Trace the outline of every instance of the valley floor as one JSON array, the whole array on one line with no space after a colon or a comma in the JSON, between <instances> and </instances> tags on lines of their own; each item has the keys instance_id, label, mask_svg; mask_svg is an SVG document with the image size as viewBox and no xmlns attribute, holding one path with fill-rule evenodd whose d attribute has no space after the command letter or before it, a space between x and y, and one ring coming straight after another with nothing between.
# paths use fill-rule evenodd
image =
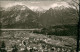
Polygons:
<instances>
[{"instance_id":1,"label":"valley floor","mask_svg":"<svg viewBox=\"0 0 80 52\"><path fill-rule=\"evenodd\" d=\"M8 51L6 52L11 52L14 48L12 46L16 45L18 50L18 52L77 52L75 51L76 49L76 38L73 36L60 36L50 35L52 36L48 35L39 34L28 32L30 31L24 31L26 30L22 31L18 31L16 30L14 31L2 31L2 33L0 39L0 45L1 47L1 42L4 41L6 45L6 48L4 48Z\"/></svg>"}]
</instances>

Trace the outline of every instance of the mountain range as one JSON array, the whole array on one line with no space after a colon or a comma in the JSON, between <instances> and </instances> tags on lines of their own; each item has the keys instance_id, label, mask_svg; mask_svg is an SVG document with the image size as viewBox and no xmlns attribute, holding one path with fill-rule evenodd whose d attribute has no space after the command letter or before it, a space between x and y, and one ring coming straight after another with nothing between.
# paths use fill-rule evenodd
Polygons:
<instances>
[{"instance_id":1,"label":"mountain range","mask_svg":"<svg viewBox=\"0 0 80 52\"><path fill-rule=\"evenodd\" d=\"M53 7L55 8L52 7L47 10L43 9L44 8L31 9L28 7L24 5L16 5L9 7L5 9L2 7L0 7L0 12L1 16L0 14L1 18L0 16L0 21L2 24L2 28L38 28L50 26L59 25L73 24L77 24L78 18L78 16L76 12L76 9L75 9L71 7L59 6Z\"/></svg>"}]
</instances>

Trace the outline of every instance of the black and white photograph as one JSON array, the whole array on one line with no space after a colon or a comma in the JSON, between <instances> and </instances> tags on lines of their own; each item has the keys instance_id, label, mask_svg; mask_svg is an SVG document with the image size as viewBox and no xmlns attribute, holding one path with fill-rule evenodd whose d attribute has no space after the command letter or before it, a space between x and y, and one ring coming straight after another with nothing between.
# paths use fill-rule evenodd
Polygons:
<instances>
[{"instance_id":1,"label":"black and white photograph","mask_svg":"<svg viewBox=\"0 0 80 52\"><path fill-rule=\"evenodd\" d=\"M77 49L79 49L78 51L80 52L80 46L76 44L80 44L80 39L78 38L79 33L78 29L79 15L79 0L49 0L51 1L47 0L48 1L44 0L45 1L39 0L29 0L31 1L27 0L0 0L0 52L76 52ZM79 43L76 42L78 41Z\"/></svg>"}]
</instances>

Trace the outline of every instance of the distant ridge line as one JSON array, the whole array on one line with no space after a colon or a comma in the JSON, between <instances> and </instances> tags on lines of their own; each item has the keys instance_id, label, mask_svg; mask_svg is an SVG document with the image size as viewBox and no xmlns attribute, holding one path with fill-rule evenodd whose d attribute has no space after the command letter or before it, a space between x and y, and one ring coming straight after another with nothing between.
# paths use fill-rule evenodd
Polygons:
<instances>
[{"instance_id":1,"label":"distant ridge line","mask_svg":"<svg viewBox=\"0 0 80 52\"><path fill-rule=\"evenodd\" d=\"M3 30L42 30L40 29L0 29Z\"/></svg>"}]
</instances>

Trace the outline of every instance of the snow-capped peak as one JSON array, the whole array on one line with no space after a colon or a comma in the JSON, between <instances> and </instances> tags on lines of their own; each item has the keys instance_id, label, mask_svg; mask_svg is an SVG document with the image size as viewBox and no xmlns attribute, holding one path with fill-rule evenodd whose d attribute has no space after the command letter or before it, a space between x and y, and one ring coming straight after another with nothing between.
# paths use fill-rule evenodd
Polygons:
<instances>
[{"instance_id":1,"label":"snow-capped peak","mask_svg":"<svg viewBox=\"0 0 80 52\"><path fill-rule=\"evenodd\" d=\"M44 9L40 7L36 6L33 6L29 7L31 10L36 11L43 11Z\"/></svg>"},{"instance_id":2,"label":"snow-capped peak","mask_svg":"<svg viewBox=\"0 0 80 52\"><path fill-rule=\"evenodd\" d=\"M25 5L14 5L12 6L4 9L8 11L11 10L25 10L25 9L29 10L29 8Z\"/></svg>"},{"instance_id":3,"label":"snow-capped peak","mask_svg":"<svg viewBox=\"0 0 80 52\"><path fill-rule=\"evenodd\" d=\"M16 3L10 3L7 5L5 5L5 9L6 8L18 5L26 5L22 3L14 2Z\"/></svg>"},{"instance_id":4,"label":"snow-capped peak","mask_svg":"<svg viewBox=\"0 0 80 52\"><path fill-rule=\"evenodd\" d=\"M27 7L23 5L21 9L21 10L25 10L26 8Z\"/></svg>"}]
</instances>

